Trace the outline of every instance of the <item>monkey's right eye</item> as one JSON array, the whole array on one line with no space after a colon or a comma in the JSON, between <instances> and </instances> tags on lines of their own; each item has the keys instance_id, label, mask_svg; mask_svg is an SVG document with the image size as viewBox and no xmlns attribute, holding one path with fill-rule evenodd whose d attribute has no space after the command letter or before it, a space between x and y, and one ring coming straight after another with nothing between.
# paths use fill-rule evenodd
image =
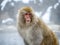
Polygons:
<instances>
[{"instance_id":1,"label":"monkey's right eye","mask_svg":"<svg viewBox=\"0 0 60 45\"><path fill-rule=\"evenodd\" d=\"M25 13L25 15L28 15L28 13Z\"/></svg>"}]
</instances>

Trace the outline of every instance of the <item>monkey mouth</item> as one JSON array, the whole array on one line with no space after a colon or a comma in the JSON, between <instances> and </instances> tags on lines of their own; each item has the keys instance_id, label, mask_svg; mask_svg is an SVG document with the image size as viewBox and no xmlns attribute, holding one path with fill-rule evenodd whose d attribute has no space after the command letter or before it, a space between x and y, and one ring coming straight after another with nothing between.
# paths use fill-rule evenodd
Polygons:
<instances>
[{"instance_id":1,"label":"monkey mouth","mask_svg":"<svg viewBox=\"0 0 60 45\"><path fill-rule=\"evenodd\" d=\"M30 23L31 19L28 17L25 19L26 23Z\"/></svg>"},{"instance_id":2,"label":"monkey mouth","mask_svg":"<svg viewBox=\"0 0 60 45\"><path fill-rule=\"evenodd\" d=\"M30 22L30 20L25 20L28 22Z\"/></svg>"}]
</instances>

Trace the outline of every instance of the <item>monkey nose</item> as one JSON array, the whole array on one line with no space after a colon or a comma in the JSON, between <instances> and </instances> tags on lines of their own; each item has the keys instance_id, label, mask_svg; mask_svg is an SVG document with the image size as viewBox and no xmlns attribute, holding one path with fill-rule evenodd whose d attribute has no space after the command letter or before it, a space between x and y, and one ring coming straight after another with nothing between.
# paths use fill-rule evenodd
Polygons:
<instances>
[{"instance_id":1,"label":"monkey nose","mask_svg":"<svg viewBox=\"0 0 60 45\"><path fill-rule=\"evenodd\" d=\"M25 16L28 18L31 16L27 15Z\"/></svg>"}]
</instances>

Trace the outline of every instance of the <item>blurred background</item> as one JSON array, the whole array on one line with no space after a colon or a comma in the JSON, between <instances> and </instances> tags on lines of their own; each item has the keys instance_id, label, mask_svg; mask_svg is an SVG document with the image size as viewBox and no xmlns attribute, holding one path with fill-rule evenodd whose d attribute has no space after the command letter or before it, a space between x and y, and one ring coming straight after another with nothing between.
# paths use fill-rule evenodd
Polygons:
<instances>
[{"instance_id":1,"label":"blurred background","mask_svg":"<svg viewBox=\"0 0 60 45\"><path fill-rule=\"evenodd\" d=\"M16 27L16 21L17 13L20 8L25 6L29 6L33 7L34 10L36 15L40 18L42 18L43 21L51 28L53 32L55 32L58 38L58 39L60 43L60 0L0 0L0 45L24 45L23 39L22 38L18 33Z\"/></svg>"}]
</instances>

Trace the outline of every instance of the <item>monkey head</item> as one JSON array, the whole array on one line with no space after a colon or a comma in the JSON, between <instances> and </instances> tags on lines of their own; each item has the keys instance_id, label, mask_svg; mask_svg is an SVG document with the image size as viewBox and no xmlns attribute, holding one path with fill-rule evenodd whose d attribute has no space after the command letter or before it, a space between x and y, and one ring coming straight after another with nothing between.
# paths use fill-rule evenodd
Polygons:
<instances>
[{"instance_id":1,"label":"monkey head","mask_svg":"<svg viewBox=\"0 0 60 45\"><path fill-rule=\"evenodd\" d=\"M34 23L32 22L34 22L36 18L34 12L32 8L27 6L28 7L24 7L19 10L19 17L20 23L24 25L29 24L30 25ZM35 18L34 19L34 17L35 17Z\"/></svg>"}]
</instances>

